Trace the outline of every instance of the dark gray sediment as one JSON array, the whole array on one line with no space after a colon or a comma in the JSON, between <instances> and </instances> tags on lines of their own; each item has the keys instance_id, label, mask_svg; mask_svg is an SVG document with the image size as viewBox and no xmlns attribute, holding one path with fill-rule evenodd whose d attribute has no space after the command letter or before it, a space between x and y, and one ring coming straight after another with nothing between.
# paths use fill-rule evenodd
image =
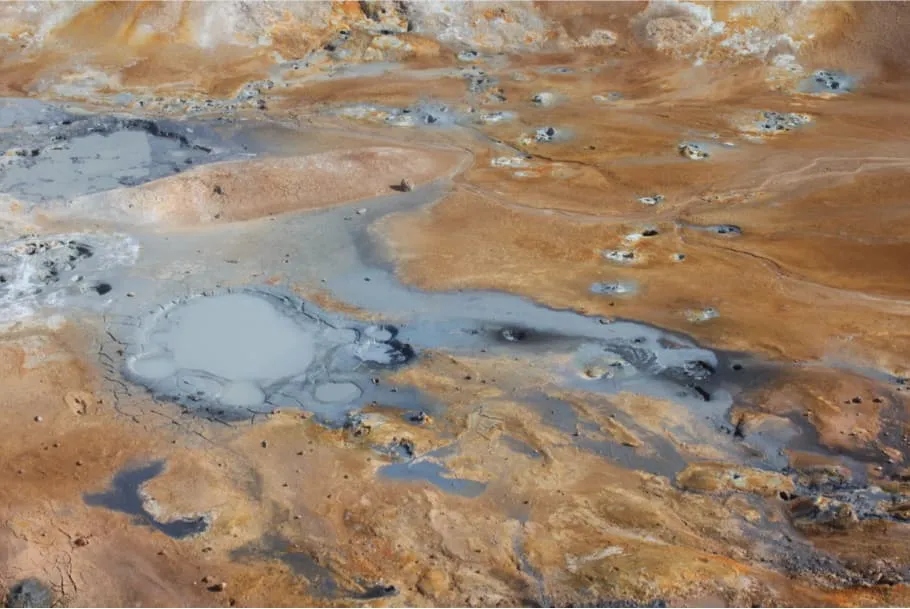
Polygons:
<instances>
[{"instance_id":1,"label":"dark gray sediment","mask_svg":"<svg viewBox=\"0 0 910 609\"><path fill-rule=\"evenodd\" d=\"M109 490L101 493L83 495L86 505L105 508L134 516L134 523L149 526L175 539L182 539L203 533L210 527L210 518L206 515L192 516L166 521L160 521L150 512L148 503L154 501L145 494L142 488L145 483L164 472L164 462L158 461L149 464L125 469L114 476Z\"/></svg>"}]
</instances>

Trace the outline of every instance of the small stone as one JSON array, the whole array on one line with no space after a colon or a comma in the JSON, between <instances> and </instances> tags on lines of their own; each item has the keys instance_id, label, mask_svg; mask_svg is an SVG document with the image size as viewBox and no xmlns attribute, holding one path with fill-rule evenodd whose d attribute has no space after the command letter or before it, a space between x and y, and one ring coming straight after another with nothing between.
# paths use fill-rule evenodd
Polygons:
<instances>
[{"instance_id":1,"label":"small stone","mask_svg":"<svg viewBox=\"0 0 910 609\"><path fill-rule=\"evenodd\" d=\"M692 143L683 143L678 146L679 153L683 156L692 160L702 160L706 159L710 156L700 145Z\"/></svg>"},{"instance_id":2,"label":"small stone","mask_svg":"<svg viewBox=\"0 0 910 609\"><path fill-rule=\"evenodd\" d=\"M209 586L209 590L213 592L220 592L224 591L227 587L227 583L222 581L216 584Z\"/></svg>"},{"instance_id":3,"label":"small stone","mask_svg":"<svg viewBox=\"0 0 910 609\"><path fill-rule=\"evenodd\" d=\"M414 186L412 182L407 178L403 178L400 183L399 190L403 192L410 192L414 190Z\"/></svg>"},{"instance_id":4,"label":"small stone","mask_svg":"<svg viewBox=\"0 0 910 609\"><path fill-rule=\"evenodd\" d=\"M201 580L202 583L207 584L212 583L214 582L214 578L208 575L205 575Z\"/></svg>"},{"instance_id":5,"label":"small stone","mask_svg":"<svg viewBox=\"0 0 910 609\"><path fill-rule=\"evenodd\" d=\"M81 536L79 536L74 539L73 544L78 547L84 547L88 545L89 545L89 539L85 537Z\"/></svg>"},{"instance_id":6,"label":"small stone","mask_svg":"<svg viewBox=\"0 0 910 609\"><path fill-rule=\"evenodd\" d=\"M261 443L262 448L267 448L268 446L268 442L265 440L264 439Z\"/></svg>"},{"instance_id":7,"label":"small stone","mask_svg":"<svg viewBox=\"0 0 910 609\"><path fill-rule=\"evenodd\" d=\"M75 464L77 465L75 466L82 466L83 464L84 463L80 460L77 460Z\"/></svg>"},{"instance_id":8,"label":"small stone","mask_svg":"<svg viewBox=\"0 0 910 609\"><path fill-rule=\"evenodd\" d=\"M364 215L367 211L367 209L365 208L361 208L357 210L356 209L356 214L359 215Z\"/></svg>"},{"instance_id":9,"label":"small stone","mask_svg":"<svg viewBox=\"0 0 910 609\"><path fill-rule=\"evenodd\" d=\"M43 421L43 418L39 415L38 415L34 417L35 422L39 422L39 423Z\"/></svg>"},{"instance_id":10,"label":"small stone","mask_svg":"<svg viewBox=\"0 0 910 609\"><path fill-rule=\"evenodd\" d=\"M660 204L664 201L664 196L660 194L655 194L648 196L643 196L638 198L638 202L642 204L652 206Z\"/></svg>"}]
</instances>

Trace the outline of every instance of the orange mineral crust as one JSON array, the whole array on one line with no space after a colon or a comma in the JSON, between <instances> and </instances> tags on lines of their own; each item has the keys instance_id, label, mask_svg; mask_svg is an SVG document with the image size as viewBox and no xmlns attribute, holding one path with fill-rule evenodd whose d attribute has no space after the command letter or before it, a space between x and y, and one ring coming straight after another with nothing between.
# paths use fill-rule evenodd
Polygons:
<instances>
[{"instance_id":1,"label":"orange mineral crust","mask_svg":"<svg viewBox=\"0 0 910 609\"><path fill-rule=\"evenodd\" d=\"M23 2L0 5L0 406L6 431L0 443L0 586L5 606L907 606L910 580L910 274L908 10L898 2Z\"/></svg>"}]
</instances>

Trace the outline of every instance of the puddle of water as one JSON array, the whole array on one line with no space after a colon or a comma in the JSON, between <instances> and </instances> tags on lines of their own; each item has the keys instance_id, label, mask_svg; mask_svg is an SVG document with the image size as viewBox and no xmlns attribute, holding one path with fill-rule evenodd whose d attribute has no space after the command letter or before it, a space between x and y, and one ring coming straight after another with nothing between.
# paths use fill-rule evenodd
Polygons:
<instances>
[{"instance_id":1,"label":"puddle of water","mask_svg":"<svg viewBox=\"0 0 910 609\"><path fill-rule=\"evenodd\" d=\"M419 481L428 482L446 492L470 498L477 497L485 491L487 485L481 482L447 476L450 472L447 468L435 462L426 460L419 460L385 465L379 469L380 475L394 480L414 482Z\"/></svg>"},{"instance_id":2,"label":"puddle of water","mask_svg":"<svg viewBox=\"0 0 910 609\"><path fill-rule=\"evenodd\" d=\"M528 444L521 440L512 436L504 435L500 439L512 450L517 453L536 459L540 459L544 456L538 451Z\"/></svg>"},{"instance_id":3,"label":"puddle of water","mask_svg":"<svg viewBox=\"0 0 910 609\"><path fill-rule=\"evenodd\" d=\"M203 533L208 529L209 521L205 516L185 518L164 522L159 521L146 509L146 502L143 498L141 488L145 483L164 472L164 461L157 461L147 465L124 470L116 474L112 481L110 490L100 494L86 494L83 498L87 505L101 507L135 516L134 523L142 525L150 526L175 539L182 539Z\"/></svg>"}]
</instances>

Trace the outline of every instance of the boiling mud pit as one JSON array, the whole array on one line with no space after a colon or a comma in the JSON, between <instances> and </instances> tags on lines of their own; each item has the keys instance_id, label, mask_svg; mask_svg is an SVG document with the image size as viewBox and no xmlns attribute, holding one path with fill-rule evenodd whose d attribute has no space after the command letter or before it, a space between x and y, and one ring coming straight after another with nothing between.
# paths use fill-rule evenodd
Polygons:
<instances>
[{"instance_id":1,"label":"boiling mud pit","mask_svg":"<svg viewBox=\"0 0 910 609\"><path fill-rule=\"evenodd\" d=\"M296 298L264 290L249 289L199 296L170 304L142 321L142 330L130 347L126 367L128 376L161 397L172 399L195 409L204 409L225 418L247 418L251 412L265 412L279 406L304 406L327 422L341 423L348 409L356 406L370 380L370 370L402 365L414 357L410 346L395 340L395 328L358 324L328 315Z\"/></svg>"}]
</instances>

